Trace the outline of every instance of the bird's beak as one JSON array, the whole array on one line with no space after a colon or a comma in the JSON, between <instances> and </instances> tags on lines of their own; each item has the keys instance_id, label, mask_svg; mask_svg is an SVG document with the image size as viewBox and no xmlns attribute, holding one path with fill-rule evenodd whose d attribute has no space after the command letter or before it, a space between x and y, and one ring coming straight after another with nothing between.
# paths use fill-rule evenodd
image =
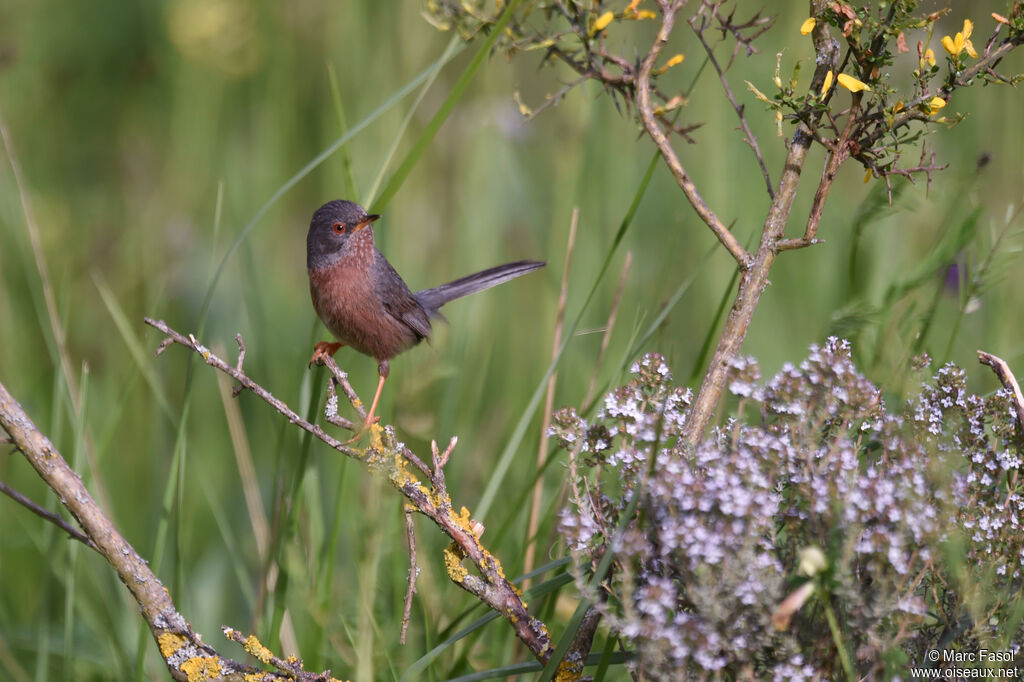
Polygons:
<instances>
[{"instance_id":1,"label":"bird's beak","mask_svg":"<svg viewBox=\"0 0 1024 682\"><path fill-rule=\"evenodd\" d=\"M371 214L366 216L363 220L356 224L353 231L361 229L369 225L379 219L382 216L375 214Z\"/></svg>"}]
</instances>

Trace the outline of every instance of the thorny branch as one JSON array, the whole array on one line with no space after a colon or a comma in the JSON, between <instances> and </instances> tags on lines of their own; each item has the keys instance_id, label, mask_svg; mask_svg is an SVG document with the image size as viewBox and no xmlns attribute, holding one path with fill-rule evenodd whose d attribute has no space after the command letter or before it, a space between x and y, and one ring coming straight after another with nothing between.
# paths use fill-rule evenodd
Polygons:
<instances>
[{"instance_id":1,"label":"thorny branch","mask_svg":"<svg viewBox=\"0 0 1024 682\"><path fill-rule=\"evenodd\" d=\"M326 433L318 425L308 422L239 369L220 358L190 335L186 336L172 329L163 322L147 318L146 323L165 334L172 344L179 344L199 354L207 364L235 379L244 389L252 392L295 424L335 450L366 464L371 470L383 474L416 511L432 520L454 542L445 552L446 570L451 580L496 611L510 623L517 635L540 662L546 662L555 650L545 625L529 613L521 596L504 574L500 562L480 543L483 527L471 519L469 510L464 507L455 512L446 485L443 470L457 442L454 438L443 453L433 447L431 468L395 438L393 427L369 426L370 445L365 448L352 448ZM362 403L332 357L323 360L332 375L327 408L328 420L351 428L354 424L338 417L336 386L340 388L361 417ZM425 475L429 487L406 467L410 462ZM461 562L468 557L480 575L471 574Z\"/></svg>"}]
</instances>

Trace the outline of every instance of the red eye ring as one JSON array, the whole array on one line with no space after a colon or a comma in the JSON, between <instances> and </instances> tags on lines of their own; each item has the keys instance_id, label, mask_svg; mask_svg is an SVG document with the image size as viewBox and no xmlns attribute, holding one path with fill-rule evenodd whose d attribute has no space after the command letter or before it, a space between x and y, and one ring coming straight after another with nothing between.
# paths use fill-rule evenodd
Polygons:
<instances>
[{"instance_id":1,"label":"red eye ring","mask_svg":"<svg viewBox=\"0 0 1024 682\"><path fill-rule=\"evenodd\" d=\"M340 235L345 234L346 230L346 225L342 222L339 221L332 224L332 228L335 233Z\"/></svg>"}]
</instances>

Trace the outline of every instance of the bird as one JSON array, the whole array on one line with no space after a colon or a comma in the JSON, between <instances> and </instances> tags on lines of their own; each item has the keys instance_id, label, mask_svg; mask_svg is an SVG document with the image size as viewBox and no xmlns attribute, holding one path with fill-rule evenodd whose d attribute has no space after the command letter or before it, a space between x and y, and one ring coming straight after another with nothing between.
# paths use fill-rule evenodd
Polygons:
<instances>
[{"instance_id":1,"label":"bird","mask_svg":"<svg viewBox=\"0 0 1024 682\"><path fill-rule=\"evenodd\" d=\"M545 266L545 261L521 260L490 268L432 288L413 293L401 277L376 247L372 225L381 216L367 213L358 203L346 200L333 200L324 204L313 214L307 236L307 266L312 304L319 318L338 341L334 342L321 341L316 344L310 366L346 345L378 362L379 382L369 411L363 423L364 429L379 419L375 413L385 382L389 375L391 359L431 337L431 320L440 317L440 308L448 302L495 286Z\"/></svg>"}]
</instances>

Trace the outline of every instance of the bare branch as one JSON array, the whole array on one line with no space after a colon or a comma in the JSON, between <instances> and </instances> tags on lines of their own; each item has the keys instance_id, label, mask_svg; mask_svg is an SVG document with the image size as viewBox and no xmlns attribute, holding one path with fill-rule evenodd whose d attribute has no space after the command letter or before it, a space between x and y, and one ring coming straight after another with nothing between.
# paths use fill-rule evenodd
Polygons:
<instances>
[{"instance_id":1,"label":"bare branch","mask_svg":"<svg viewBox=\"0 0 1024 682\"><path fill-rule=\"evenodd\" d=\"M808 151L814 139L810 127L816 123L816 118L806 122L800 122L788 143L788 151L779 183L779 189L771 203L762 231L761 240L750 265L741 272L736 298L730 311L711 362L693 404L682 434L683 440L693 446L698 443L711 420L726 386L730 366L738 354L762 294L768 284L768 275L784 239L785 230ZM817 56L816 67L810 86L810 92L820 92L826 73L834 69L839 57L839 48L824 24L819 22L811 33Z\"/></svg>"},{"instance_id":2,"label":"bare branch","mask_svg":"<svg viewBox=\"0 0 1024 682\"><path fill-rule=\"evenodd\" d=\"M662 23L652 47L641 63L637 80L637 107L644 127L655 143L678 184L698 215L708 226L733 257L741 270L746 271L750 266L751 257L727 227L706 203L684 168L670 141L656 119L651 101L652 86L651 81L654 65L673 29L675 17L680 7L677 3L666 0L658 0L662 10Z\"/></svg>"}]
</instances>

